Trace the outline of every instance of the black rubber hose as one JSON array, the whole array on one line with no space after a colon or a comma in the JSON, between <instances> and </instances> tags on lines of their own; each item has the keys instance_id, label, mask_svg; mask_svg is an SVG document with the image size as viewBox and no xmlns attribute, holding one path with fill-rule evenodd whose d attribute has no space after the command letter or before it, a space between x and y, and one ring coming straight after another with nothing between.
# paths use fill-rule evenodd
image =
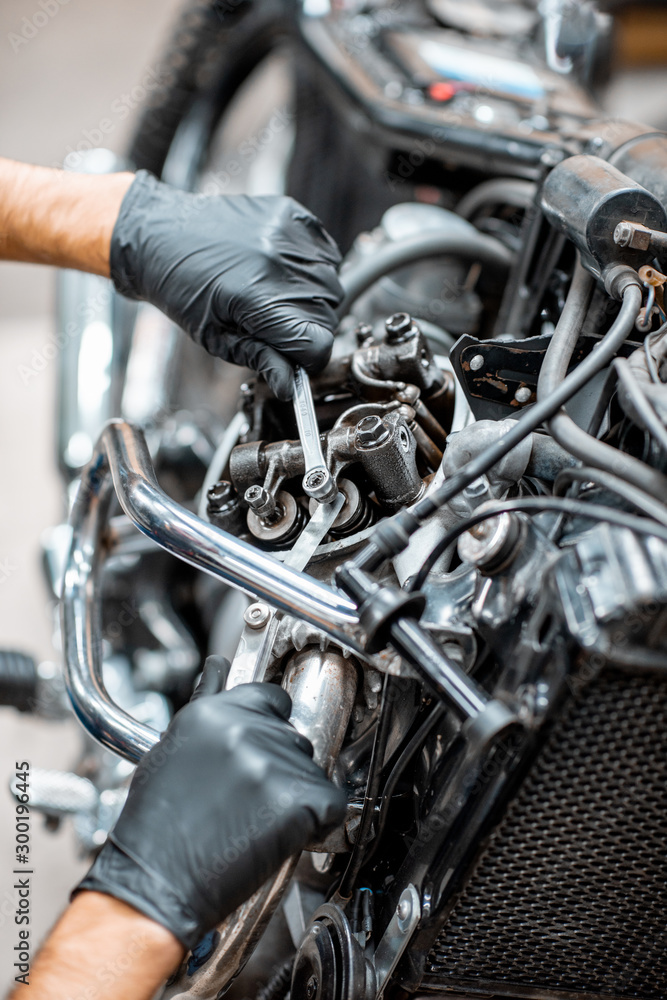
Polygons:
<instances>
[{"instance_id":1,"label":"black rubber hose","mask_svg":"<svg viewBox=\"0 0 667 1000\"><path fill-rule=\"evenodd\" d=\"M547 421L599 371L609 364L633 328L641 303L641 289L631 284L625 291L620 311L606 336L600 341L596 350L589 355L564 379L554 389L552 394L524 412L510 431L501 439L466 465L461 471L447 481L433 494L419 503L412 513L421 516L421 508L429 514L456 495L474 480L485 473L531 432Z\"/></svg>"},{"instance_id":2,"label":"black rubber hose","mask_svg":"<svg viewBox=\"0 0 667 1000\"><path fill-rule=\"evenodd\" d=\"M478 185L465 195L459 202L455 210L457 214L466 219L472 219L479 209L487 205L508 205L519 208L526 208L533 200L537 190L537 185L530 181L512 178L495 178Z\"/></svg>"},{"instance_id":3,"label":"black rubber hose","mask_svg":"<svg viewBox=\"0 0 667 1000\"><path fill-rule=\"evenodd\" d=\"M389 691L391 683L389 674L385 674L377 729L372 751L365 797L355 843L350 859L341 880L338 890L339 897L346 899L351 897L356 879L362 866L367 846L370 840L377 802L379 797L381 777L393 714L389 697Z\"/></svg>"},{"instance_id":4,"label":"black rubber hose","mask_svg":"<svg viewBox=\"0 0 667 1000\"><path fill-rule=\"evenodd\" d=\"M477 233L463 236L458 232L439 232L428 231L422 235L397 243L391 243L381 247L368 258L363 259L339 276L345 292L345 296L336 313L341 318L348 314L352 305L370 286L390 272L418 261L440 256L455 256L488 264L504 271L508 270L513 262L513 255L499 240Z\"/></svg>"},{"instance_id":5,"label":"black rubber hose","mask_svg":"<svg viewBox=\"0 0 667 1000\"><path fill-rule=\"evenodd\" d=\"M485 520L505 512L522 512L534 514L551 511L577 517L583 517L598 521L604 521L643 534L655 536L667 544L667 526L607 506L561 497L540 496L513 499L485 505L483 510L478 511L448 531L429 554L411 584L410 591L416 591L421 588L431 570L444 551L458 539L461 534Z\"/></svg>"},{"instance_id":6,"label":"black rubber hose","mask_svg":"<svg viewBox=\"0 0 667 1000\"><path fill-rule=\"evenodd\" d=\"M558 475L554 484L554 495L559 496L564 495L565 491L573 482L582 483L590 482L614 493L630 503L638 510L667 527L667 506L659 503L653 498L636 487L629 484L615 475L595 469L584 467L563 469Z\"/></svg>"},{"instance_id":7,"label":"black rubber hose","mask_svg":"<svg viewBox=\"0 0 667 1000\"><path fill-rule=\"evenodd\" d=\"M364 858L364 866L368 865L374 856L382 838L387 822L391 800L399 780L411 762L418 750L422 748L427 737L436 724L441 720L446 713L446 706L440 702L430 713L411 738L393 767L382 790L382 797L379 807L379 814L377 820L377 829L371 850Z\"/></svg>"},{"instance_id":8,"label":"black rubber hose","mask_svg":"<svg viewBox=\"0 0 667 1000\"><path fill-rule=\"evenodd\" d=\"M538 388L538 399L542 395L547 396L566 375L568 366L582 329L594 285L594 280L577 259L571 283L561 315L540 368Z\"/></svg>"},{"instance_id":9,"label":"black rubber hose","mask_svg":"<svg viewBox=\"0 0 667 1000\"><path fill-rule=\"evenodd\" d=\"M667 477L639 460L597 439L579 427L563 409L559 409L549 420L548 427L552 436L564 449L587 465L619 476L659 500L667 495ZM568 366L580 334L588 302L593 285L593 280L578 262L563 311L552 337L540 370L537 392L538 402L550 400L565 378ZM589 357L598 355L599 347ZM633 328L629 325L626 334Z\"/></svg>"},{"instance_id":10,"label":"black rubber hose","mask_svg":"<svg viewBox=\"0 0 667 1000\"><path fill-rule=\"evenodd\" d=\"M663 450L667 452L667 430L656 410L640 384L627 360L623 358L617 358L614 364L620 383L630 403L636 414L641 427L647 431L657 442Z\"/></svg>"}]
</instances>

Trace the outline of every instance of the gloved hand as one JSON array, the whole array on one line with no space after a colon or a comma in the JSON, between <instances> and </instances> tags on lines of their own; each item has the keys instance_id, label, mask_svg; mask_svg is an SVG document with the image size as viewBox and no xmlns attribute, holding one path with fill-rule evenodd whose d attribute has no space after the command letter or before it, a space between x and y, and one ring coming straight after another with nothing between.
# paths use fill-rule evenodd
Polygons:
<instances>
[{"instance_id":1,"label":"gloved hand","mask_svg":"<svg viewBox=\"0 0 667 1000\"><path fill-rule=\"evenodd\" d=\"M212 354L262 373L279 399L292 398L293 365L299 364L314 372L327 363L333 342L332 331L338 323L333 310L344 296L335 271L341 259L336 244L309 210L287 197L209 196L188 194L164 184L140 170L123 200L111 239L110 266L115 289L127 297L152 302Z\"/></svg>"},{"instance_id":2,"label":"gloved hand","mask_svg":"<svg viewBox=\"0 0 667 1000\"><path fill-rule=\"evenodd\" d=\"M177 713L159 743L147 753L136 769L122 813L94 863L75 891L87 889L117 897L166 927L188 948L193 948L205 933L240 905L275 872L286 859L343 821L346 797L312 761L312 745L287 722L292 704L287 692L273 684L251 683L215 695L228 665L218 657L210 657L193 700Z\"/></svg>"}]
</instances>

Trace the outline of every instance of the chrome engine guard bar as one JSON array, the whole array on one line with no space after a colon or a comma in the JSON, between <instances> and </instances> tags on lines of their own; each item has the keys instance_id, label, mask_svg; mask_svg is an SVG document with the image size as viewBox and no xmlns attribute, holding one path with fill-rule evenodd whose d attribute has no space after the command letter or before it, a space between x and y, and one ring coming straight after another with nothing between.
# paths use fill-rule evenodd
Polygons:
<instances>
[{"instance_id":1,"label":"chrome engine guard bar","mask_svg":"<svg viewBox=\"0 0 667 1000\"><path fill-rule=\"evenodd\" d=\"M104 427L90 461L83 473L70 518L72 539L64 576L62 607L62 625L67 689L76 715L91 736L108 749L135 763L159 740L160 734L129 716L112 701L105 689L102 676L99 574L105 558L113 552L114 539L108 532L108 513L113 488L126 515L150 539L185 562L212 575L270 605L307 622L351 650L362 651L355 635L360 626L355 604L316 579L285 566L266 553L205 522L167 496L159 487L143 433L124 421L112 420Z\"/></svg>"}]
</instances>

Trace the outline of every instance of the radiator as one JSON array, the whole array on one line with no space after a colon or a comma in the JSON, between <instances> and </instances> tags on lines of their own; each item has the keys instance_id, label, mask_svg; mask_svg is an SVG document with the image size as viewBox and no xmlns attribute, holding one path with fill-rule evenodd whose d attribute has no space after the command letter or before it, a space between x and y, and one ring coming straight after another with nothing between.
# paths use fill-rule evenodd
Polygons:
<instances>
[{"instance_id":1,"label":"radiator","mask_svg":"<svg viewBox=\"0 0 667 1000\"><path fill-rule=\"evenodd\" d=\"M428 957L421 992L473 996L552 998L638 998L656 1000L667 999L667 679L606 672L566 705L502 821L489 840Z\"/></svg>"}]
</instances>

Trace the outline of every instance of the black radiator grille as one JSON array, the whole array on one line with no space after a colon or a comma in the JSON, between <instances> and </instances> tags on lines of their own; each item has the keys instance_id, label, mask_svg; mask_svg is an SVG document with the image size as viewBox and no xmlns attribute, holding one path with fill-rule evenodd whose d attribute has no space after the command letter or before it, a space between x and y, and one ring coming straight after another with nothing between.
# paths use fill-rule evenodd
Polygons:
<instances>
[{"instance_id":1,"label":"black radiator grille","mask_svg":"<svg viewBox=\"0 0 667 1000\"><path fill-rule=\"evenodd\" d=\"M667 682L652 678L605 673L565 708L500 826L496 830L428 958L423 988L449 991L493 988L494 996L540 996L540 990L553 996L667 998Z\"/></svg>"}]
</instances>

